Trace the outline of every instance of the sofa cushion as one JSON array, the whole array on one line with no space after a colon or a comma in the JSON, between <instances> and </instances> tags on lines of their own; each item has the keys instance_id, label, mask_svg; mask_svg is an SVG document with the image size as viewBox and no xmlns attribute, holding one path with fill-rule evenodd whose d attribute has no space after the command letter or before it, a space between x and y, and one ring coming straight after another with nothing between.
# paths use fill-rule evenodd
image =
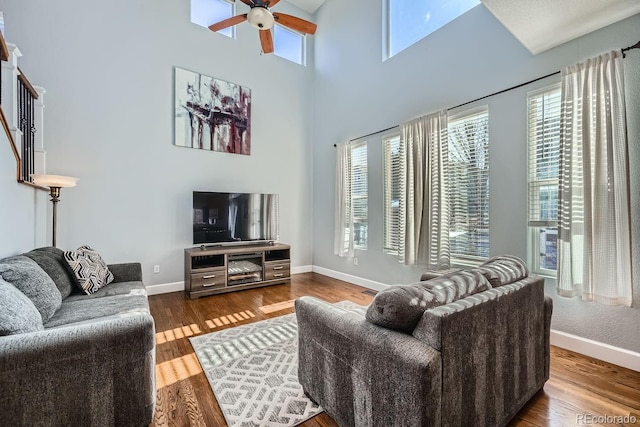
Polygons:
<instances>
[{"instance_id":1,"label":"sofa cushion","mask_svg":"<svg viewBox=\"0 0 640 427\"><path fill-rule=\"evenodd\" d=\"M108 318L120 318L149 313L149 309L148 300L146 294L126 294L107 296L100 298L85 297L85 299L65 300L56 314L44 324L46 329L57 327L95 322L97 319L104 320Z\"/></svg>"},{"instance_id":2,"label":"sofa cushion","mask_svg":"<svg viewBox=\"0 0 640 427\"><path fill-rule=\"evenodd\" d=\"M43 323L40 313L32 302L20 291L12 285L4 280L0 279L0 336L33 332L43 330Z\"/></svg>"},{"instance_id":3,"label":"sofa cushion","mask_svg":"<svg viewBox=\"0 0 640 427\"><path fill-rule=\"evenodd\" d=\"M492 258L480 266L476 268L488 277L491 276L490 281L493 287L501 286L515 282L529 276L529 272L525 262L519 258L511 255L500 255Z\"/></svg>"},{"instance_id":4,"label":"sofa cushion","mask_svg":"<svg viewBox=\"0 0 640 427\"><path fill-rule=\"evenodd\" d=\"M96 292L90 295L87 295L83 293L76 293L69 296L63 303L76 301L79 300L90 300L90 299L106 297L117 295L147 295L146 288L142 281L132 281L128 282L113 282L108 286L102 287Z\"/></svg>"},{"instance_id":5,"label":"sofa cushion","mask_svg":"<svg viewBox=\"0 0 640 427\"><path fill-rule=\"evenodd\" d=\"M11 257L0 260L0 276L6 281L10 283L30 299L42 316L42 321L45 322L52 316L61 305L62 299L60 292L51 278L34 260L22 255Z\"/></svg>"},{"instance_id":6,"label":"sofa cushion","mask_svg":"<svg viewBox=\"0 0 640 427\"><path fill-rule=\"evenodd\" d=\"M52 247L42 247L23 254L23 255L30 258L38 264L53 280L60 292L63 299L69 296L75 288L75 277L71 275L64 259L64 251L58 248Z\"/></svg>"},{"instance_id":7,"label":"sofa cushion","mask_svg":"<svg viewBox=\"0 0 640 427\"><path fill-rule=\"evenodd\" d=\"M114 278L99 253L88 246L82 246L74 251L68 251L64 253L65 259L75 276L77 284L83 292L89 295L97 291L102 287L112 282Z\"/></svg>"},{"instance_id":8,"label":"sofa cushion","mask_svg":"<svg viewBox=\"0 0 640 427\"><path fill-rule=\"evenodd\" d=\"M377 325L405 332L411 333L419 321L423 313L428 309L452 302L470 295L490 289L491 285L482 273L478 271L463 270L448 275L439 277L426 282L421 282L410 285L396 285L378 293L368 308L366 314L367 320Z\"/></svg>"}]
</instances>

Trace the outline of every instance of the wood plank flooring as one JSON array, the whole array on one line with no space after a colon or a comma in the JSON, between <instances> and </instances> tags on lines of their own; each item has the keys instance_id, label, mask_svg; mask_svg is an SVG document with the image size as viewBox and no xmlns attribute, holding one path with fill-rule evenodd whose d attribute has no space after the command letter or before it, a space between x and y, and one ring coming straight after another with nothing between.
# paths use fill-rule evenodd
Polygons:
<instances>
[{"instance_id":1,"label":"wood plank flooring","mask_svg":"<svg viewBox=\"0 0 640 427\"><path fill-rule=\"evenodd\" d=\"M201 369L188 338L293 312L293 301L300 296L311 295L333 303L346 299L362 305L368 304L373 297L362 292L368 289L313 273L307 273L293 276L291 285L280 285L212 296L194 300L186 300L180 292L149 297L152 314L156 322L157 360L156 378L158 391L156 411L152 426L226 426L225 421L207 380ZM551 375L544 388L517 414L510 426L572 426L581 425L577 416L581 414L619 416L636 416L636 424L615 424L640 426L640 373L613 365L552 346ZM303 427L325 427L337 425L325 412L302 424ZM594 422L588 425L614 425Z\"/></svg>"}]
</instances>

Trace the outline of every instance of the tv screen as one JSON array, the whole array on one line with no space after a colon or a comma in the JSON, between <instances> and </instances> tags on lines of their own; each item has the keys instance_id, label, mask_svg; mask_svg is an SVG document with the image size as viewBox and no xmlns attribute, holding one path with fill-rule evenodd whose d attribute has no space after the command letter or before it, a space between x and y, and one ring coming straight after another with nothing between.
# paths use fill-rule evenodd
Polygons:
<instances>
[{"instance_id":1,"label":"tv screen","mask_svg":"<svg viewBox=\"0 0 640 427\"><path fill-rule=\"evenodd\" d=\"M269 241L278 239L278 194L239 193L205 192L193 191L193 244L212 244L251 241Z\"/></svg>"}]
</instances>

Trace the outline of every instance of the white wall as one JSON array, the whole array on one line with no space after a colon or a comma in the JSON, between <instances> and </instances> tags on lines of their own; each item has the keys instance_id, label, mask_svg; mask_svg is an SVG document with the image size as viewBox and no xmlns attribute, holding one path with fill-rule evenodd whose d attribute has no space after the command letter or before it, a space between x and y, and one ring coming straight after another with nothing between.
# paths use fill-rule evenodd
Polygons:
<instances>
[{"instance_id":1,"label":"white wall","mask_svg":"<svg viewBox=\"0 0 640 427\"><path fill-rule=\"evenodd\" d=\"M291 244L293 266L311 265L312 167L310 149L311 128L310 103L314 60L305 68L273 55L261 55L257 31L247 24L238 25L236 41L190 23L190 2L186 0L114 0L106 2L28 0L14 1L2 0L7 40L18 45L23 54L20 65L31 81L46 88L45 137L49 172L80 177L77 188L63 189L59 206L58 246L65 249L89 243L109 262L142 261L145 281L149 285L183 281L183 249L191 245L191 194L194 190L280 193L280 240ZM176 66L247 86L252 90L252 151L249 157L173 146L173 73ZM8 176L14 172L2 157L2 199L33 217L33 207L22 192L16 193ZM27 238L15 244L2 243L2 252L14 252L33 248L33 239ZM35 227L30 217L11 212L10 225L18 222L27 233ZM277 6L279 10L309 19L309 15L283 2ZM2 228L16 235L19 230L3 222ZM161 265L161 274L152 274L154 263ZM238 1L239 14L249 9Z\"/></svg>"},{"instance_id":2,"label":"white wall","mask_svg":"<svg viewBox=\"0 0 640 427\"><path fill-rule=\"evenodd\" d=\"M350 259L333 256L333 226L335 151L333 144L393 126L418 116L462 103L559 70L563 67L604 52L634 44L640 38L640 15L631 18L536 56L531 54L481 5L389 60L382 62L382 2L327 0L315 17L320 30L316 37L315 113L314 132L314 266L387 284L416 282L424 268L401 266L393 256L382 254L382 199L383 183L381 135L369 137L369 246L367 251L356 251L358 266ZM526 92L559 81L559 75L534 84L467 106L488 105L490 121L490 234L492 255L508 253L526 258L528 254L526 211ZM640 351L640 308L608 307L554 296L555 306L552 328L634 351ZM635 218L639 216L638 198L640 179L638 174L640 93L636 77L640 71L639 51L633 51L625 62L628 85L629 127L633 181L631 188ZM634 265L640 265L640 234L637 219L633 227ZM634 271L635 306L640 305L640 273ZM555 283L548 279L547 293L555 296Z\"/></svg>"}]
</instances>

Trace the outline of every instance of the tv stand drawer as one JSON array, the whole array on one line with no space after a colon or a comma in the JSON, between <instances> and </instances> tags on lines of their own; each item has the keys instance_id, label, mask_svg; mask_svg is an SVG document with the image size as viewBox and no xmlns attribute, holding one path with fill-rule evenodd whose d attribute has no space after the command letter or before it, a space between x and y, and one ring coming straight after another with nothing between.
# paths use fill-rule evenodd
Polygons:
<instances>
[{"instance_id":1,"label":"tv stand drawer","mask_svg":"<svg viewBox=\"0 0 640 427\"><path fill-rule=\"evenodd\" d=\"M273 280L290 277L290 260L281 260L279 261L275 261L265 262L265 280Z\"/></svg>"},{"instance_id":2,"label":"tv stand drawer","mask_svg":"<svg viewBox=\"0 0 640 427\"><path fill-rule=\"evenodd\" d=\"M207 271L197 272L192 272L191 277L191 291L210 289L226 286L226 268L218 268L216 269L207 269Z\"/></svg>"}]
</instances>

